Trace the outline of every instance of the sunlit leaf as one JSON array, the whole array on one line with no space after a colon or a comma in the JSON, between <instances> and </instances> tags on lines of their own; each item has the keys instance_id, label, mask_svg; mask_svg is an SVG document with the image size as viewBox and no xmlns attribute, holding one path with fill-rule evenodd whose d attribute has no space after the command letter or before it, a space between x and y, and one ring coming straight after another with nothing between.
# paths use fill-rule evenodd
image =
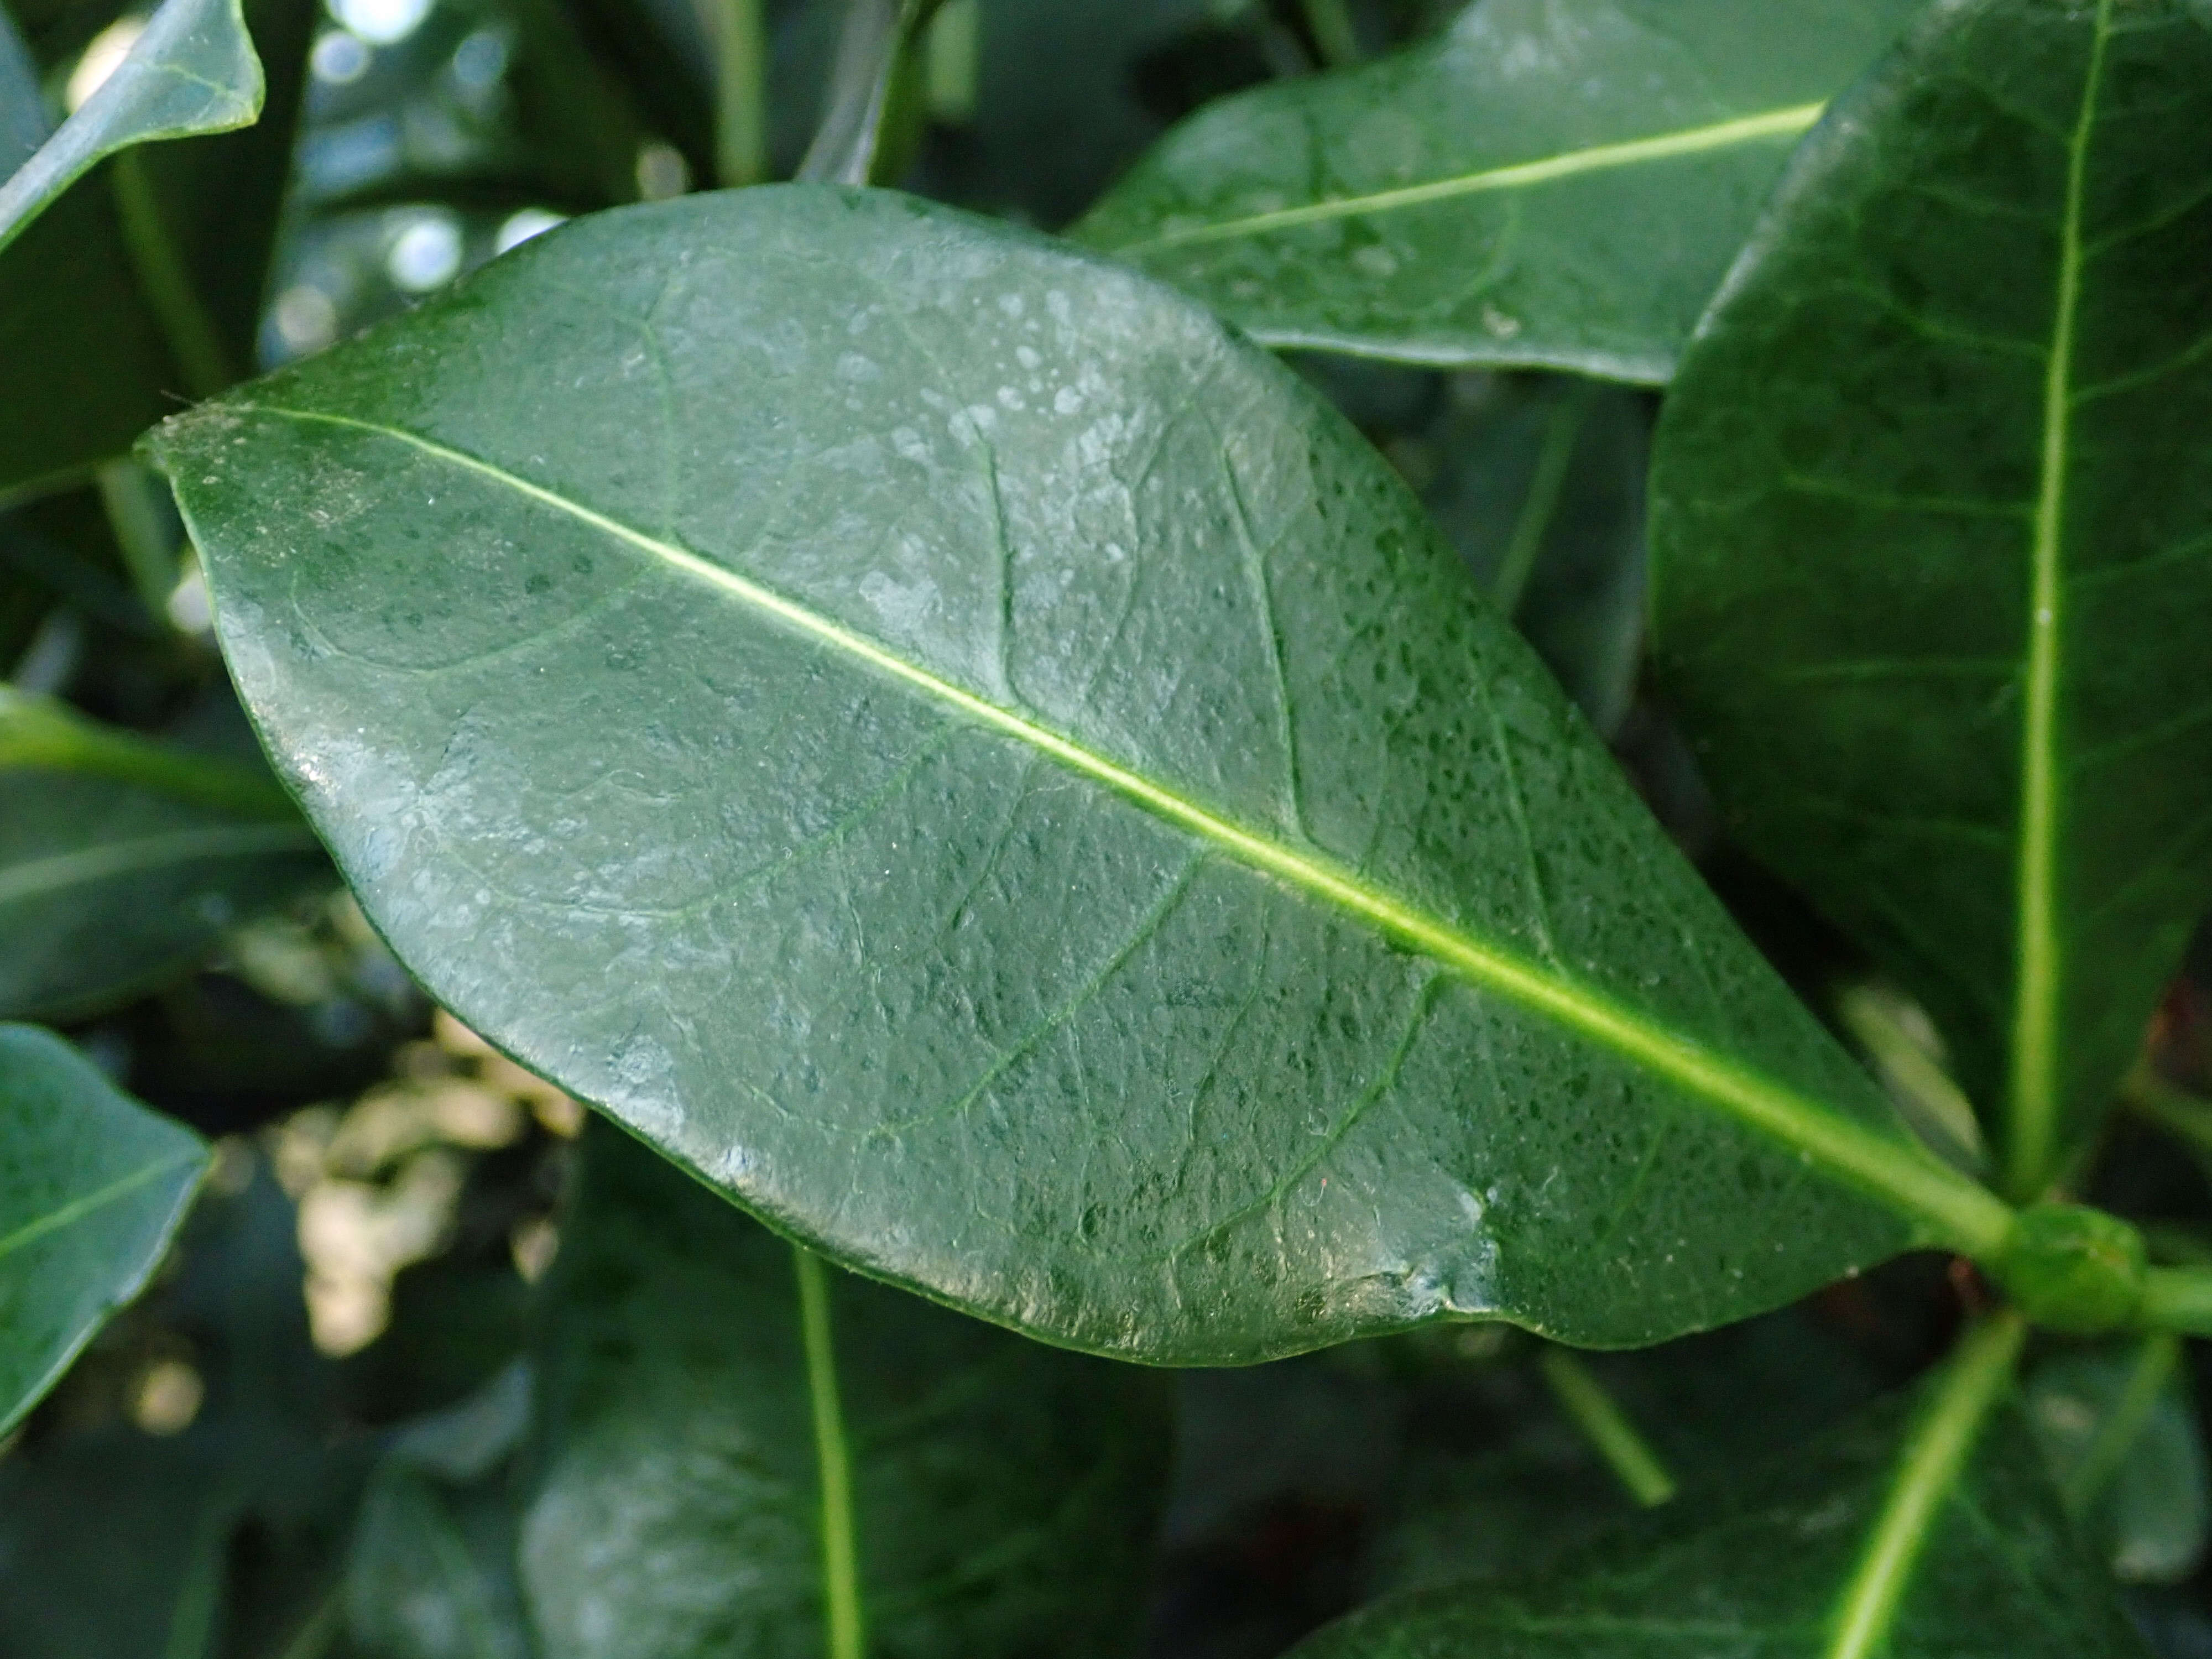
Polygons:
<instances>
[{"instance_id":1,"label":"sunlit leaf","mask_svg":"<svg viewBox=\"0 0 2212 1659\"><path fill-rule=\"evenodd\" d=\"M0 356L9 364L10 385L36 392L0 399L0 495L72 480L125 452L139 432L188 398L217 391L252 370L279 211L290 170L294 128L306 82L307 45L320 9L310 0L246 0L245 13L268 79L259 120L247 128L135 147L111 156L52 204L0 252ZM162 16L197 0L172 0Z\"/></svg>"}]
</instances>

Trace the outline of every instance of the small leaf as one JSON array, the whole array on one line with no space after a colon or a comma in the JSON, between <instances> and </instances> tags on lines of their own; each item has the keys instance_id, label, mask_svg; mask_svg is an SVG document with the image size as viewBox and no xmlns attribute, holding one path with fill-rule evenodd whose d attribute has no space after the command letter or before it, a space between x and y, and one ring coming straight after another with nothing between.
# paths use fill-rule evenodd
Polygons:
<instances>
[{"instance_id":1,"label":"small leaf","mask_svg":"<svg viewBox=\"0 0 2212 1659\"><path fill-rule=\"evenodd\" d=\"M1663 382L1794 143L1915 11L1917 0L1477 0L1442 38L1369 66L1255 89L1207 107L1167 137L1071 234L1184 287L1263 342L1428 363L1542 365L1633 381Z\"/></svg>"},{"instance_id":2,"label":"small leaf","mask_svg":"<svg viewBox=\"0 0 2212 1659\"><path fill-rule=\"evenodd\" d=\"M0 686L0 1017L60 1018L90 1011L149 988L189 968L226 930L316 881L326 868L312 832L299 818L275 780L256 768L222 762L160 745Z\"/></svg>"},{"instance_id":3,"label":"small leaf","mask_svg":"<svg viewBox=\"0 0 2212 1659\"><path fill-rule=\"evenodd\" d=\"M1917 1414L1888 1401L1731 1491L1671 1506L1545 1577L1508 1587L1447 1587L1379 1604L1322 1632L1296 1650L1297 1659L1626 1659L1736 1654L1781 1659L1954 1659L1960 1654L2003 1654L2008 1659L2142 1659L2145 1654L2100 1565L2077 1545L2027 1436L2009 1410L1993 1404L2005 1376L1973 1377L1969 1360L1929 1389ZM1963 1398L1968 1382L1985 1392Z\"/></svg>"},{"instance_id":4,"label":"small leaf","mask_svg":"<svg viewBox=\"0 0 2212 1659\"><path fill-rule=\"evenodd\" d=\"M97 1069L61 1039L35 1027L0 1026L0 1435L13 1427L52 1385L112 1312L135 1296L162 1255L205 1166L204 1147L192 1133L145 1109L114 1088Z\"/></svg>"},{"instance_id":5,"label":"small leaf","mask_svg":"<svg viewBox=\"0 0 2212 1659\"><path fill-rule=\"evenodd\" d=\"M2006 1186L2033 1196L2107 1105L2212 891L2212 666L2188 617L2211 600L2212 216L2200 145L2212 116L2212 14L2183 0L2074 5L1975 0L1940 7L1878 76L1848 96L1806 148L1688 356L1663 412L1654 472L1654 629L1659 660L1716 787L1744 840L1870 949L1936 1018L1976 1104L2003 1122Z\"/></svg>"},{"instance_id":6,"label":"small leaf","mask_svg":"<svg viewBox=\"0 0 2212 1659\"><path fill-rule=\"evenodd\" d=\"M791 185L615 211L554 231L397 324L164 427L156 444L205 560L224 644L250 708L380 929L442 1003L500 1046L831 1256L1070 1345L1163 1361L1244 1361L1425 1321L1494 1313L1594 1344L1646 1341L1768 1307L1925 1235L1988 1250L2009 1223L2001 1205L1933 1161L1741 938L1393 472L1282 366L1158 284L1024 233L886 194Z\"/></svg>"},{"instance_id":7,"label":"small leaf","mask_svg":"<svg viewBox=\"0 0 2212 1659\"><path fill-rule=\"evenodd\" d=\"M295 126L307 79L307 55L320 9L311 0L246 0L246 15L268 76L260 120L246 129L129 149L61 196L0 254L0 359L9 362L11 384L36 392L0 400L0 495L71 481L126 451L137 434L189 396L210 395L246 374L254 361L271 251L290 167Z\"/></svg>"},{"instance_id":8,"label":"small leaf","mask_svg":"<svg viewBox=\"0 0 2212 1659\"><path fill-rule=\"evenodd\" d=\"M1125 1654L1133 1636L1170 1442L1161 1377L1038 1346L886 1288L815 1267L825 1304L805 1307L795 1249L611 1127L598 1126L587 1141L581 1198L564 1237L543 1356L544 1476L524 1524L523 1575L545 1659L693 1659L732 1653L858 1652L823 1634L843 1610L882 1653L1008 1659L1043 1653L1093 1659ZM842 1558L858 1578L842 1586L824 1563Z\"/></svg>"},{"instance_id":9,"label":"small leaf","mask_svg":"<svg viewBox=\"0 0 2212 1659\"><path fill-rule=\"evenodd\" d=\"M236 129L252 124L259 115L264 92L262 70L246 27L240 0L165 0L123 59L91 97L0 186L0 252L74 181L106 156L137 144Z\"/></svg>"},{"instance_id":10,"label":"small leaf","mask_svg":"<svg viewBox=\"0 0 2212 1659\"><path fill-rule=\"evenodd\" d=\"M240 1146L230 1173L252 1172L242 1193L210 1183L180 1230L174 1273L164 1273L133 1325L174 1365L180 1336L206 1389L199 1409L182 1431L155 1434L104 1413L118 1382L135 1395L145 1375L146 1347L102 1345L85 1363L99 1370L70 1402L0 1457L0 1651L11 1659L119 1659L321 1652L314 1647L286 1648L328 1596L356 1508L369 1450L356 1413L362 1397L309 1342L295 1210L262 1159Z\"/></svg>"}]
</instances>

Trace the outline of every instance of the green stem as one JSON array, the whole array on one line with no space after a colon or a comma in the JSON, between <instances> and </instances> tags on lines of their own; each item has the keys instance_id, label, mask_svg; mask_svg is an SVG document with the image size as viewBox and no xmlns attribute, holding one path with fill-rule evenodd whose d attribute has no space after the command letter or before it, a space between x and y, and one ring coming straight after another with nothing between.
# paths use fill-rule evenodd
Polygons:
<instances>
[{"instance_id":1,"label":"green stem","mask_svg":"<svg viewBox=\"0 0 2212 1659\"><path fill-rule=\"evenodd\" d=\"M1589 405L1589 388L1578 382L1561 394L1548 421L1528 490L1492 587L1492 599L1500 613L1510 620L1517 611L1562 498L1569 469Z\"/></svg>"},{"instance_id":2,"label":"green stem","mask_svg":"<svg viewBox=\"0 0 2212 1659\"><path fill-rule=\"evenodd\" d=\"M168 601L178 582L179 564L172 521L166 514L166 489L143 465L127 458L101 465L94 475L97 489L137 596L158 628L168 624Z\"/></svg>"},{"instance_id":3,"label":"green stem","mask_svg":"<svg viewBox=\"0 0 2212 1659\"><path fill-rule=\"evenodd\" d=\"M1891 1089L1910 1125L1948 1162L1964 1170L1978 1170L1984 1161L1978 1122L1972 1104L1937 1060L1901 1022L1893 1001L1874 986L1849 986L1836 997L1836 1013L1839 1023L1873 1061L1877 1074Z\"/></svg>"},{"instance_id":4,"label":"green stem","mask_svg":"<svg viewBox=\"0 0 2212 1659\"><path fill-rule=\"evenodd\" d=\"M129 732L89 720L54 701L0 685L0 768L54 770L103 777L142 787L172 798L253 819L290 821L297 815L288 795L273 780L244 767L177 750Z\"/></svg>"},{"instance_id":5,"label":"green stem","mask_svg":"<svg viewBox=\"0 0 2212 1659\"><path fill-rule=\"evenodd\" d=\"M277 1656L277 1659L324 1659L341 1635L344 1622L344 1589L343 1578L325 1595Z\"/></svg>"},{"instance_id":6,"label":"green stem","mask_svg":"<svg viewBox=\"0 0 2212 1659\"><path fill-rule=\"evenodd\" d=\"M884 144L886 122L915 40L939 9L942 0L848 0L848 11L832 71L823 123L797 173L800 180L859 185L881 183L890 148Z\"/></svg>"},{"instance_id":7,"label":"green stem","mask_svg":"<svg viewBox=\"0 0 2212 1659\"><path fill-rule=\"evenodd\" d=\"M206 1659L212 1650L222 1595L226 1551L236 1513L236 1499L226 1494L210 1504L196 1524L187 1571L173 1606L162 1659Z\"/></svg>"},{"instance_id":8,"label":"green stem","mask_svg":"<svg viewBox=\"0 0 2212 1659\"><path fill-rule=\"evenodd\" d=\"M972 121L978 107L981 17L981 0L947 0L930 26L926 42L927 105L932 117L950 125L964 125Z\"/></svg>"},{"instance_id":9,"label":"green stem","mask_svg":"<svg viewBox=\"0 0 2212 1659\"><path fill-rule=\"evenodd\" d=\"M1637 1504L1648 1508L1664 1504L1676 1493L1675 1479L1607 1392L1579 1358L1563 1347L1546 1346L1539 1359L1540 1367L1559 1406L1596 1449Z\"/></svg>"},{"instance_id":10,"label":"green stem","mask_svg":"<svg viewBox=\"0 0 2212 1659\"><path fill-rule=\"evenodd\" d=\"M2145 1121L2164 1130L2200 1151L2212 1154L2212 1104L2167 1081L2146 1063L2139 1064L2122 1085L2121 1098L2124 1105Z\"/></svg>"},{"instance_id":11,"label":"green stem","mask_svg":"<svg viewBox=\"0 0 2212 1659\"><path fill-rule=\"evenodd\" d=\"M2077 1516L2086 1512L2104 1491L2139 1437L2160 1397L2173 1375L2179 1358L2179 1340L2170 1332L2155 1332L2144 1339L2118 1402L2104 1420L2081 1460L2063 1484L2062 1496L2069 1510Z\"/></svg>"},{"instance_id":12,"label":"green stem","mask_svg":"<svg viewBox=\"0 0 2212 1659\"><path fill-rule=\"evenodd\" d=\"M2024 1320L2008 1311L1994 1315L1969 1331L1906 1440L1893 1486L1834 1617L1823 1659L1872 1659L1887 1650L1892 1625L1936 1518L1958 1482L1984 1423L2009 1384L2027 1332Z\"/></svg>"},{"instance_id":13,"label":"green stem","mask_svg":"<svg viewBox=\"0 0 2212 1659\"><path fill-rule=\"evenodd\" d=\"M126 248L139 286L158 322L185 383L184 389L198 398L211 398L241 379L232 363L217 328L197 290L180 252L167 229L142 154L135 149L115 156L111 163L112 187Z\"/></svg>"},{"instance_id":14,"label":"green stem","mask_svg":"<svg viewBox=\"0 0 2212 1659\"><path fill-rule=\"evenodd\" d=\"M819 1258L804 1247L793 1246L821 1492L820 1527L828 1659L865 1659L866 1646L859 1579L851 1468L840 1401L827 1272Z\"/></svg>"},{"instance_id":15,"label":"green stem","mask_svg":"<svg viewBox=\"0 0 2212 1659\"><path fill-rule=\"evenodd\" d=\"M758 184L768 177L768 49L761 0L701 0L702 18L716 55L715 161L719 183L732 188Z\"/></svg>"},{"instance_id":16,"label":"green stem","mask_svg":"<svg viewBox=\"0 0 2212 1659\"><path fill-rule=\"evenodd\" d=\"M2136 1322L2143 1328L2174 1332L2184 1334L2212 1337L2212 1267L2173 1267L2149 1268L2145 1276L2143 1293L2136 1312Z\"/></svg>"},{"instance_id":17,"label":"green stem","mask_svg":"<svg viewBox=\"0 0 2212 1659\"><path fill-rule=\"evenodd\" d=\"M1346 0L1304 0L1304 13L1310 30L1324 63L1331 68L1346 67L1358 63L1363 55Z\"/></svg>"}]
</instances>

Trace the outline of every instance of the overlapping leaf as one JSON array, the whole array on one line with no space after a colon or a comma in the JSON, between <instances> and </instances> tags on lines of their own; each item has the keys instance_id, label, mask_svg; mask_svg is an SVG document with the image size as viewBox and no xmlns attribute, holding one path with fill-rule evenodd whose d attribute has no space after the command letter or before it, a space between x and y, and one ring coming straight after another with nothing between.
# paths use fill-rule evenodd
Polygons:
<instances>
[{"instance_id":1,"label":"overlapping leaf","mask_svg":"<svg viewBox=\"0 0 2212 1659\"><path fill-rule=\"evenodd\" d=\"M702 1659L728 1653L860 1652L825 1633L842 1618L877 1651L923 1658L1013 1659L1041 1652L1095 1659L1127 1653L1133 1638L1170 1442L1161 1377L1047 1348L811 1262L825 1304L805 1307L793 1249L628 1138L602 1125L588 1143L581 1203L565 1242L543 1355L544 1474L523 1527L522 1572L545 1659Z\"/></svg>"},{"instance_id":2,"label":"overlapping leaf","mask_svg":"<svg viewBox=\"0 0 2212 1659\"><path fill-rule=\"evenodd\" d=\"M532 1373L518 1362L462 1404L404 1429L368 1484L349 1552L343 1597L347 1639L364 1659L528 1659L536 1652L523 1607L518 1558L520 1455L531 1421Z\"/></svg>"},{"instance_id":3,"label":"overlapping leaf","mask_svg":"<svg viewBox=\"0 0 2212 1659\"><path fill-rule=\"evenodd\" d=\"M53 1382L107 1316L137 1291L161 1255L204 1166L205 1152L198 1137L121 1095L90 1062L54 1035L33 1027L0 1025L0 1434L11 1428Z\"/></svg>"},{"instance_id":4,"label":"overlapping leaf","mask_svg":"<svg viewBox=\"0 0 2212 1659\"><path fill-rule=\"evenodd\" d=\"M1063 1342L1162 1360L1244 1360L1431 1319L1495 1313L1598 1343L1646 1340L1743 1315L1925 1235L1990 1248L2003 1211L1918 1153L1875 1091L1743 942L1394 474L1285 369L1156 283L1024 234L888 195L797 186L616 212L555 232L396 325L166 426L157 443L210 570L224 643L251 709L373 917L412 969L471 1025L831 1255Z\"/></svg>"},{"instance_id":5,"label":"overlapping leaf","mask_svg":"<svg viewBox=\"0 0 2212 1659\"><path fill-rule=\"evenodd\" d=\"M2062 1497L2122 1582L2171 1583L2188 1578L2204 1555L2208 1530L2207 1463L2192 1391L2181 1368L2179 1340L2162 1334L2142 1340L2130 1351L2082 1351L2057 1354L2029 1376L2025 1404Z\"/></svg>"},{"instance_id":6,"label":"overlapping leaf","mask_svg":"<svg viewBox=\"0 0 2212 1659\"><path fill-rule=\"evenodd\" d=\"M1187 288L1261 340L1424 362L1541 364L1631 380L1663 382L1792 146L1830 99L1876 57L1917 7L1909 0L1477 0L1442 39L1370 66L1249 91L1201 112L1165 138L1072 233Z\"/></svg>"},{"instance_id":7,"label":"overlapping leaf","mask_svg":"<svg viewBox=\"0 0 2212 1659\"><path fill-rule=\"evenodd\" d=\"M0 399L0 495L70 478L125 451L136 435L186 398L217 391L250 370L317 8L307 0L246 0L243 15L266 66L266 94L234 0L170 0L137 45L149 57L131 80L121 70L72 119L87 120L112 88L121 112L180 123L189 112L173 101L125 98L132 83L150 93L191 84L150 63L195 74L230 63L251 81L210 76L216 88L199 88L210 124L249 93L263 118L240 132L209 125L144 131L56 200L0 252L0 350L21 394ZM131 128L111 102L97 131L118 142ZM173 143L141 143L181 131L202 134Z\"/></svg>"},{"instance_id":8,"label":"overlapping leaf","mask_svg":"<svg viewBox=\"0 0 2212 1659\"><path fill-rule=\"evenodd\" d=\"M1734 1491L1675 1505L1540 1579L1504 1587L1441 1588L1379 1605L1325 1631L1296 1650L1300 1659L1650 1659L1725 1655L1747 1659L1952 1659L1962 1654L2003 1654L2009 1659L2140 1659L2146 1652L2118 1607L2100 1565L2081 1548L2045 1479L2034 1448L2006 1407L1984 1425L1989 1401L1956 1401L1955 1376L1936 1385L1917 1416L1899 1401L1880 1407ZM1982 1407L1946 1420L1946 1403Z\"/></svg>"},{"instance_id":9,"label":"overlapping leaf","mask_svg":"<svg viewBox=\"0 0 2212 1659\"><path fill-rule=\"evenodd\" d=\"M298 890L326 869L313 836L265 772L186 753L108 728L0 685L0 1016L53 1018L88 1011L148 988L185 969L229 927Z\"/></svg>"},{"instance_id":10,"label":"overlapping leaf","mask_svg":"<svg viewBox=\"0 0 2212 1659\"><path fill-rule=\"evenodd\" d=\"M2106 1103L2212 890L2212 667L2188 618L2212 602L2212 212L2199 140L2212 116L2212 15L2181 0L2114 5L1984 0L1946 7L1812 139L1686 362L1661 425L1654 498L1655 641L1686 722L1745 839L1881 956L1937 1018L1977 1103L2007 1121L2007 1180L2035 1191Z\"/></svg>"},{"instance_id":11,"label":"overlapping leaf","mask_svg":"<svg viewBox=\"0 0 2212 1659\"><path fill-rule=\"evenodd\" d=\"M260 112L264 81L239 0L165 0L119 64L80 108L0 185L0 252L52 202L104 157L140 143L232 130L252 124Z\"/></svg>"}]
</instances>

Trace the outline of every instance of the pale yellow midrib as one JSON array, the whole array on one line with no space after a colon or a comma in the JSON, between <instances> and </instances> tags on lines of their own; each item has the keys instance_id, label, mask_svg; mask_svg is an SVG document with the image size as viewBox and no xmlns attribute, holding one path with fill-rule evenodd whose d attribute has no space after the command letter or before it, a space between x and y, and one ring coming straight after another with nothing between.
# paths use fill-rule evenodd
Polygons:
<instances>
[{"instance_id":1,"label":"pale yellow midrib","mask_svg":"<svg viewBox=\"0 0 2212 1659\"><path fill-rule=\"evenodd\" d=\"M611 535L1063 763L1208 842L1239 861L1334 904L1415 946L1465 977L1642 1064L1902 1212L1934 1224L1939 1241L1970 1255L1986 1255L2000 1247L2010 1226L2010 1210L2000 1200L1907 1143L1889 1138L1660 1027L1594 989L1571 984L1471 939L1310 854L1293 851L1205 811L1164 787L913 664L776 592L673 544L663 542L479 459L409 431L342 415L240 402L228 409L352 429L407 445L489 479Z\"/></svg>"},{"instance_id":2,"label":"pale yellow midrib","mask_svg":"<svg viewBox=\"0 0 2212 1659\"><path fill-rule=\"evenodd\" d=\"M1892 1626L1934 1524L1962 1474L1991 1408L2002 1395L2027 1336L2027 1326L2017 1315L2008 1312L1992 1316L1964 1338L1927 1411L1915 1422L1898 1462L1897 1473L1865 1550L1836 1609L1823 1659L1875 1659L1887 1650Z\"/></svg>"},{"instance_id":3,"label":"pale yellow midrib","mask_svg":"<svg viewBox=\"0 0 2212 1659\"><path fill-rule=\"evenodd\" d=\"M1399 210L1464 196L1532 186L1580 175L1680 157L1759 141L1799 136L1816 124L1826 105L1813 101L1692 129L1602 145L1413 185L1162 232L1142 240L1110 246L1113 252L1127 257L1156 249L1259 234L1316 222Z\"/></svg>"},{"instance_id":4,"label":"pale yellow midrib","mask_svg":"<svg viewBox=\"0 0 2212 1659\"><path fill-rule=\"evenodd\" d=\"M117 1201L173 1170L188 1167L197 1160L196 1153L185 1152L143 1166L94 1191L82 1194L44 1215L33 1219L0 1240L0 1258L7 1257L52 1232L58 1231Z\"/></svg>"},{"instance_id":5,"label":"pale yellow midrib","mask_svg":"<svg viewBox=\"0 0 2212 1659\"><path fill-rule=\"evenodd\" d=\"M2019 962L2008 1059L2007 1177L2014 1199L2034 1199L2048 1179L2055 1150L2058 1105L2057 1038L2061 969L2056 911L2057 820L2060 810L2056 727L2061 649L2065 476L2069 464L2072 359L2081 279L2081 234L2087 155L2109 30L2112 0L2100 0L2080 110L2070 140L2051 345L2045 376L2039 490L2031 543L2032 574L2021 749L2021 826L2015 895Z\"/></svg>"}]
</instances>

